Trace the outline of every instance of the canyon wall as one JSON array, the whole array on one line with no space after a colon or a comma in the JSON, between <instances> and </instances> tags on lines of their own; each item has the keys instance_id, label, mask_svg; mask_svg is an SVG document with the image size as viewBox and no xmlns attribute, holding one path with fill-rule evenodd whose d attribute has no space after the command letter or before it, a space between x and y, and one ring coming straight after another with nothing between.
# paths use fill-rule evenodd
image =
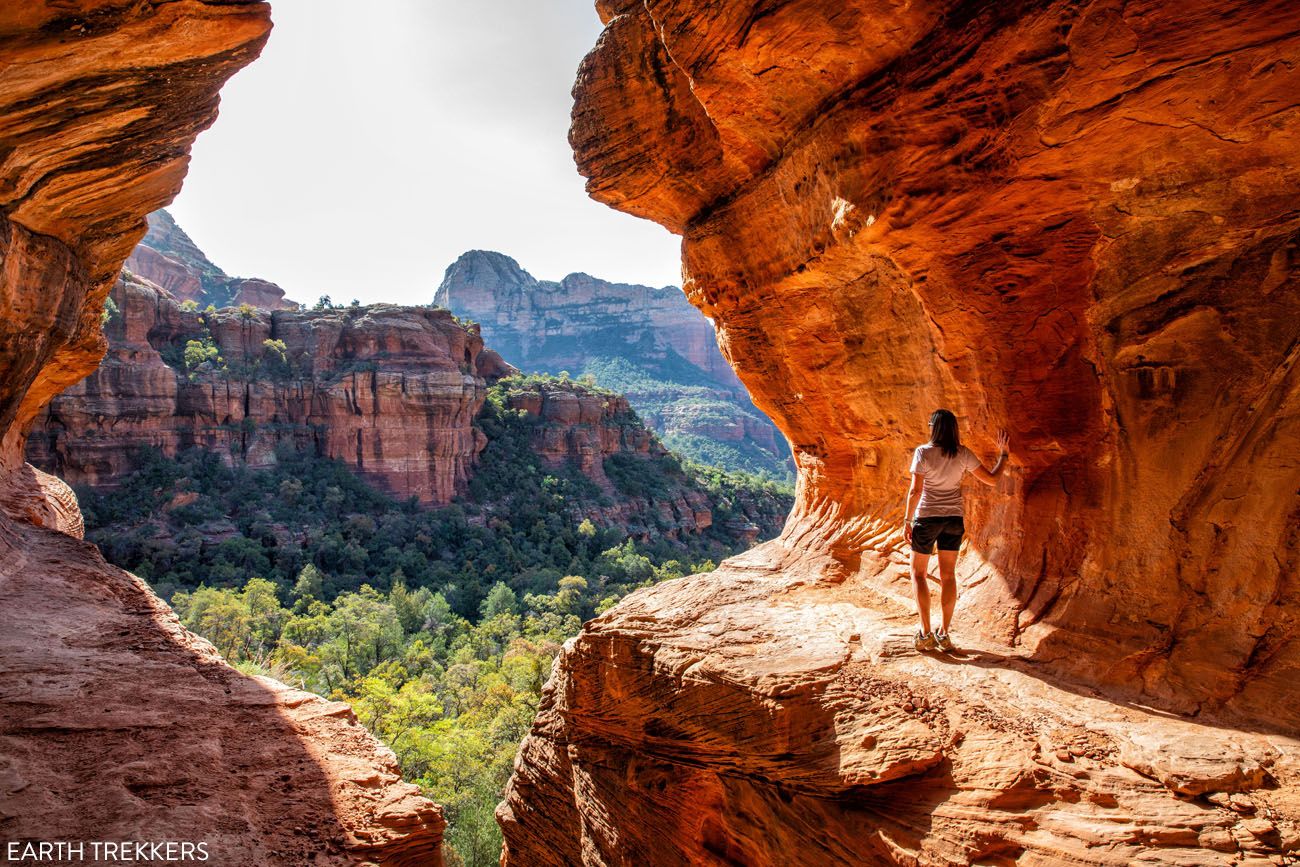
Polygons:
<instances>
[{"instance_id":1,"label":"canyon wall","mask_svg":"<svg viewBox=\"0 0 1300 867\"><path fill-rule=\"evenodd\" d=\"M0 657L0 741L0 835L7 841L183 841L204 843L209 861L225 865L306 864L438 864L443 821L439 809L398 777L392 754L366 734L346 708L263 678L248 678L226 665L207 643L188 633L138 578L106 564L95 548L80 540L80 514L67 485L23 463L25 432L55 394L94 371L106 346L100 330L105 300L123 262L145 230L144 216L169 201L179 189L193 140L216 116L218 91L227 78L258 55L270 30L269 7L259 2L81 3L6 4L0 12Z\"/></svg>"},{"instance_id":2,"label":"canyon wall","mask_svg":"<svg viewBox=\"0 0 1300 867\"><path fill-rule=\"evenodd\" d=\"M25 449L31 464L72 484L112 491L157 453L172 458L193 447L218 453L224 461L257 469L275 465L284 449L340 460L378 489L436 507L468 492L489 441L479 417L489 386L516 372L481 341L477 326L464 327L444 309L382 305L303 311L200 310L126 271L110 293L113 304L103 320L108 352L93 373L55 397L33 424ZM592 495L574 502L599 527L617 526L641 540L708 531L718 511L727 537L738 541L777 536L788 511L788 498L743 489L719 498L682 473L624 396L571 381L522 378L505 385L505 406L528 416L528 450L550 468L572 468L593 483ZM613 483L606 472L607 461L636 476L656 473L665 481L661 497Z\"/></svg>"},{"instance_id":3,"label":"canyon wall","mask_svg":"<svg viewBox=\"0 0 1300 867\"><path fill-rule=\"evenodd\" d=\"M694 308L678 287L654 287L613 283L581 273L570 274L559 282L538 280L507 256L488 251L468 251L449 267L435 295L435 302L479 323L485 339L511 363L526 371L590 373L600 385L628 394L639 415L676 449L692 457L738 469L765 470L780 477L789 473L789 448L775 426L757 410L718 348L713 325Z\"/></svg>"},{"instance_id":4,"label":"canyon wall","mask_svg":"<svg viewBox=\"0 0 1300 867\"><path fill-rule=\"evenodd\" d=\"M536 279L506 255L488 251L469 251L449 267L433 301L480 323L492 344L508 360L524 369L577 372L591 355L647 355L662 360L673 352L720 386L739 386L736 376L717 349L711 325L689 304L679 288L612 283L577 272L557 282Z\"/></svg>"},{"instance_id":5,"label":"canyon wall","mask_svg":"<svg viewBox=\"0 0 1300 867\"><path fill-rule=\"evenodd\" d=\"M797 502L782 538L714 572L642 591L589 625L562 656L500 812L510 864L847 863L1223 863L1284 853L1300 845L1297 765L1300 560L1300 392L1295 384L1300 331L1296 196L1300 189L1300 32L1289 4L1233 2L880 3L875 0L716 3L705 0L600 0L605 32L578 72L571 142L593 198L682 233L686 295L716 324L722 350L756 402L791 440L799 470ZM912 606L901 520L910 454L937 406L954 409L966 441L991 464L997 429L1011 431L1011 468L993 490L967 491L968 540L959 563L958 639L968 651L940 660L911 653Z\"/></svg>"},{"instance_id":6,"label":"canyon wall","mask_svg":"<svg viewBox=\"0 0 1300 867\"><path fill-rule=\"evenodd\" d=\"M444 504L464 488L484 437L473 426L485 395L485 375L499 375L506 369L473 330L462 327L444 310L386 305L318 311L226 309L206 312L185 305L160 288L127 274L110 294L116 306L104 323L110 350L95 372L54 399L34 424L27 446L28 460L75 484L110 486L137 465L136 449L149 446L169 456L199 445L254 467L273 464L277 448L287 446L342 460L377 486L400 498L415 497L423 503ZM216 357L184 356L191 340L210 344Z\"/></svg>"}]
</instances>

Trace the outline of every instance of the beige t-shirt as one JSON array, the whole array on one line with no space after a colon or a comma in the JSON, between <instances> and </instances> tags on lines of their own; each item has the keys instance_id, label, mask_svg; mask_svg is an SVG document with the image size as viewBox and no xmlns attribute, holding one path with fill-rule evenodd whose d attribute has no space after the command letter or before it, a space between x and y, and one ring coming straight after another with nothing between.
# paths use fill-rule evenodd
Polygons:
<instances>
[{"instance_id":1,"label":"beige t-shirt","mask_svg":"<svg viewBox=\"0 0 1300 867\"><path fill-rule=\"evenodd\" d=\"M921 498L917 508L916 517L960 516L964 515L961 484L964 474L982 465L979 459L968 447L960 446L957 455L949 458L938 445L924 443L915 450L910 472L924 474Z\"/></svg>"}]
</instances>

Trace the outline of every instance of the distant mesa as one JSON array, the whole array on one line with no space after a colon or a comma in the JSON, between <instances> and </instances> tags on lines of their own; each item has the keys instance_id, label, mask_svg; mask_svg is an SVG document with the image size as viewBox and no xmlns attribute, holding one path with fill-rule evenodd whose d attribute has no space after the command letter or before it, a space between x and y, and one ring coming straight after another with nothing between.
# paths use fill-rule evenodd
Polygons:
<instances>
[{"instance_id":1,"label":"distant mesa","mask_svg":"<svg viewBox=\"0 0 1300 867\"><path fill-rule=\"evenodd\" d=\"M742 386L718 349L713 328L676 286L657 288L641 285L614 283L576 272L557 282L536 279L509 256L497 252L476 250L467 252L449 267L433 302L482 323L486 337L509 360L529 370L558 365L575 371L596 355L618 351L636 355L651 366L665 367L673 353L698 369L702 381L737 390Z\"/></svg>"},{"instance_id":2,"label":"distant mesa","mask_svg":"<svg viewBox=\"0 0 1300 867\"><path fill-rule=\"evenodd\" d=\"M231 277L208 258L166 210L153 211L148 217L149 230L124 264L128 271L163 288L182 301L191 300L204 307L210 304L219 308L244 304L268 310L297 310L298 304L289 299L278 285L264 279Z\"/></svg>"},{"instance_id":3,"label":"distant mesa","mask_svg":"<svg viewBox=\"0 0 1300 867\"><path fill-rule=\"evenodd\" d=\"M681 289L609 282L583 273L573 273L556 282L537 279L510 257L498 252L475 250L464 254L448 268L433 302L480 324L484 339L508 362L530 372L591 374L601 386L626 393L634 408L674 449L690 457L728 468L762 472L778 478L792 477L789 447L779 431L755 406L720 350L712 323L690 304Z\"/></svg>"}]
</instances>

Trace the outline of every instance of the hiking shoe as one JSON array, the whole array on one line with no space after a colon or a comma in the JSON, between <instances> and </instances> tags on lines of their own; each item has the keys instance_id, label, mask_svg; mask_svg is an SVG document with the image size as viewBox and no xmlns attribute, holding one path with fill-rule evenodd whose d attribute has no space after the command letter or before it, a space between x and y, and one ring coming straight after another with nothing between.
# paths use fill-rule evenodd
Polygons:
<instances>
[{"instance_id":1,"label":"hiking shoe","mask_svg":"<svg viewBox=\"0 0 1300 867\"><path fill-rule=\"evenodd\" d=\"M951 652L956 649L948 633L941 631L936 631L933 635L933 642L937 645L938 649L944 652Z\"/></svg>"},{"instance_id":2,"label":"hiking shoe","mask_svg":"<svg viewBox=\"0 0 1300 867\"><path fill-rule=\"evenodd\" d=\"M937 645L934 633L925 633L918 630L914 640L914 645L916 650L921 652L932 651L936 649Z\"/></svg>"}]
</instances>

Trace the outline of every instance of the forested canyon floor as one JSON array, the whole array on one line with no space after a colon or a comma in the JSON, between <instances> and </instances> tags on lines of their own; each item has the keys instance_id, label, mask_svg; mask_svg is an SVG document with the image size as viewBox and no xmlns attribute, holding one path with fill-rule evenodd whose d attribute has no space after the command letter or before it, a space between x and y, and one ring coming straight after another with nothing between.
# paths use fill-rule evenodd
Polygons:
<instances>
[{"instance_id":1,"label":"forested canyon floor","mask_svg":"<svg viewBox=\"0 0 1300 867\"><path fill-rule=\"evenodd\" d=\"M582 380L517 374L481 343L477 330L440 309L391 305L322 306L312 310L201 306L204 297L181 301L142 276L127 272L115 285L103 317L110 350L94 373L56 398L38 420L28 441L28 458L78 483L88 534L111 562L134 571L175 608L185 626L207 639L245 675L269 676L352 705L359 723L392 748L404 777L440 803L449 826L442 851L468 865L495 864L502 842L492 814L558 648L589 617L638 586L702 569L779 531L791 498L772 484L678 461L637 418L626 398Z\"/></svg>"}]
</instances>

